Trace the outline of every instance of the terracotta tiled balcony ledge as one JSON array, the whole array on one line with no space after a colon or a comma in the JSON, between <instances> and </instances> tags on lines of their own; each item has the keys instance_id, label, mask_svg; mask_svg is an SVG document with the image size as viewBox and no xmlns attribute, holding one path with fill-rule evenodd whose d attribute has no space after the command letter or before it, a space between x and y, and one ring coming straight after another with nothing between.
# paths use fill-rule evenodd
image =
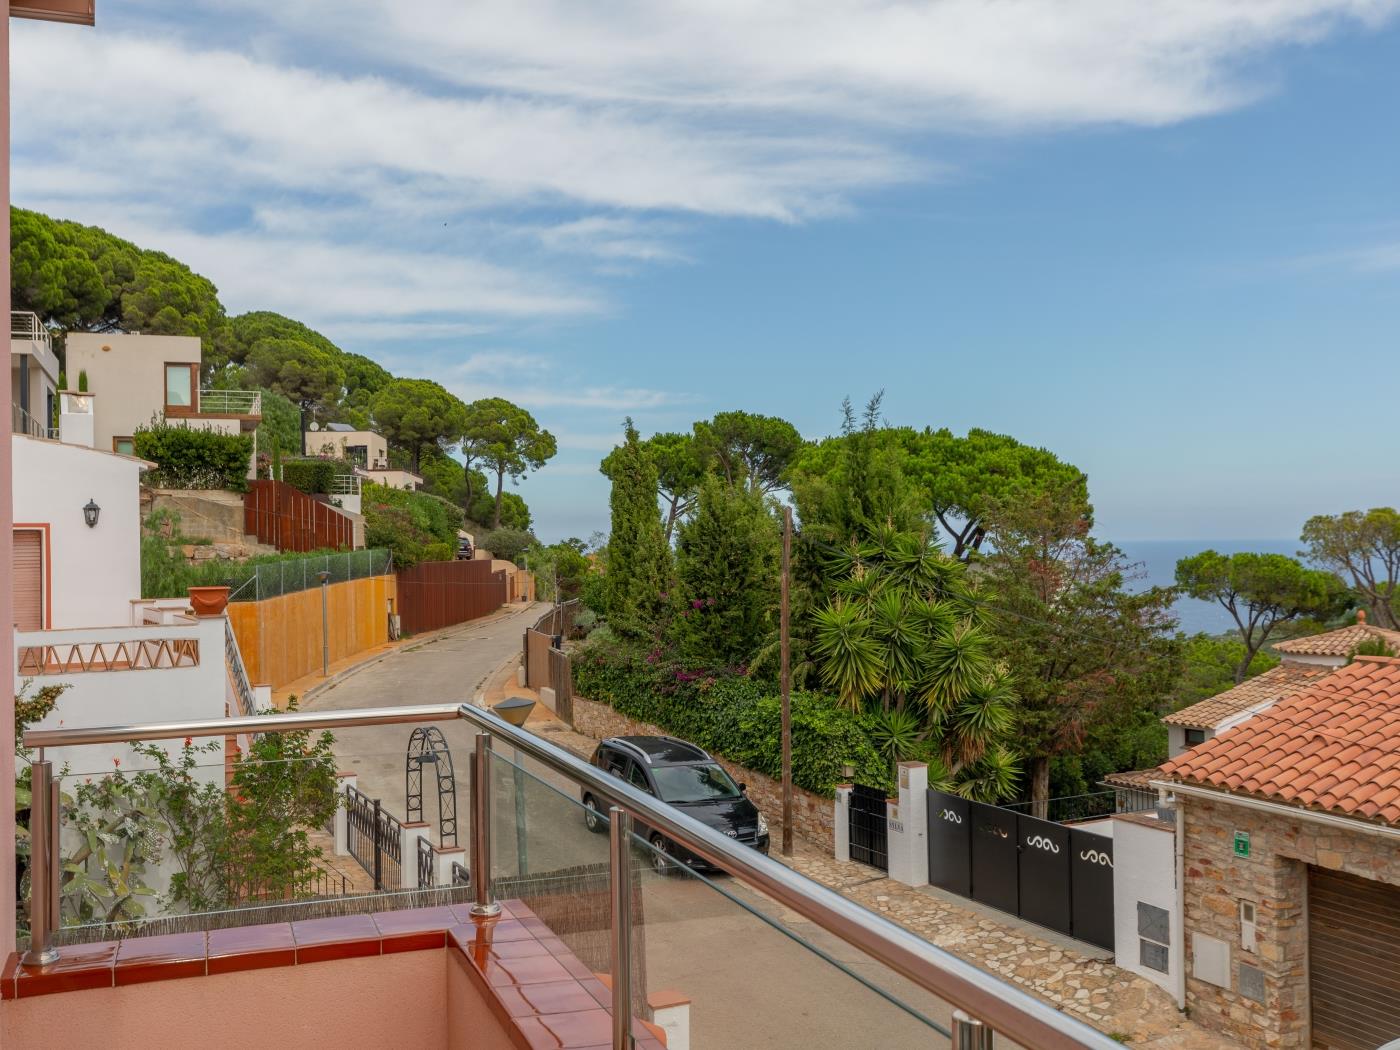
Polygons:
<instances>
[{"instance_id":1,"label":"terracotta tiled balcony ledge","mask_svg":"<svg viewBox=\"0 0 1400 1050\"><path fill-rule=\"evenodd\" d=\"M504 901L499 919L472 918L468 905L454 905L148 937L63 947L59 962L41 969L24 966L12 953L0 975L0 998L13 999L268 968L446 948L520 1050L604 1050L611 1045L610 989L521 901ZM655 1025L634 1021L637 1050L665 1050L665 1034Z\"/></svg>"}]
</instances>

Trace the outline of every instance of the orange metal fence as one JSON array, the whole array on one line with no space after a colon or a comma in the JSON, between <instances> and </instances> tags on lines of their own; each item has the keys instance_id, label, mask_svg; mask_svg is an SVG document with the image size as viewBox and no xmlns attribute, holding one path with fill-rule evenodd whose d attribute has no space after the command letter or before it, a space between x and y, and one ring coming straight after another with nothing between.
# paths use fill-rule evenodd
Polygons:
<instances>
[{"instance_id":1,"label":"orange metal fence","mask_svg":"<svg viewBox=\"0 0 1400 1050\"><path fill-rule=\"evenodd\" d=\"M257 602L233 602L227 609L251 682L270 685L275 690L322 668L322 590L318 587ZM389 608L398 595L394 576L378 576L326 585L326 620L330 662L335 662L387 643Z\"/></svg>"},{"instance_id":2,"label":"orange metal fence","mask_svg":"<svg viewBox=\"0 0 1400 1050\"><path fill-rule=\"evenodd\" d=\"M274 480L251 481L244 497L245 531L263 543L274 545L280 551L349 550L354 546L354 529L352 520L334 508L309 496L290 485Z\"/></svg>"},{"instance_id":3,"label":"orange metal fence","mask_svg":"<svg viewBox=\"0 0 1400 1050\"><path fill-rule=\"evenodd\" d=\"M402 629L406 634L438 629L484 616L500 608L509 599L505 572L492 571L491 562L484 560L460 560L447 562L425 562L398 573L398 603Z\"/></svg>"}]
</instances>

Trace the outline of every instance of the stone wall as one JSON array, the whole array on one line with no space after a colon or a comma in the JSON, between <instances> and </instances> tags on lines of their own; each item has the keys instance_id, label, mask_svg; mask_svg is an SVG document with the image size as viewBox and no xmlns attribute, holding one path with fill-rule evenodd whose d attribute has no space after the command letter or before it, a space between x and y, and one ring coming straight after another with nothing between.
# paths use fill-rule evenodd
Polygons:
<instances>
[{"instance_id":1,"label":"stone wall","mask_svg":"<svg viewBox=\"0 0 1400 1050\"><path fill-rule=\"evenodd\" d=\"M573 726L579 732L599 740L612 736L645 735L671 735L662 727L633 720L606 705L573 695ZM834 801L794 786L793 791L794 832L830 855L834 852ZM773 849L779 847L782 810L781 782L715 755L716 759L735 780L746 785L749 796L771 824Z\"/></svg>"},{"instance_id":2,"label":"stone wall","mask_svg":"<svg viewBox=\"0 0 1400 1050\"><path fill-rule=\"evenodd\" d=\"M1400 886L1400 851L1393 840L1280 816L1215 800L1177 796L1184 813L1185 906L1187 997L1192 1019L1234 1038L1240 1045L1290 1049L1309 1047L1308 997L1307 866L1312 865ZM1196 978L1194 970L1198 934L1223 940L1229 948L1228 989ZM1240 900L1254 902L1258 932L1256 952L1241 947ZM1263 1002L1241 994L1240 966L1255 966L1262 972ZM1249 833L1249 857L1234 855L1235 832Z\"/></svg>"}]
</instances>

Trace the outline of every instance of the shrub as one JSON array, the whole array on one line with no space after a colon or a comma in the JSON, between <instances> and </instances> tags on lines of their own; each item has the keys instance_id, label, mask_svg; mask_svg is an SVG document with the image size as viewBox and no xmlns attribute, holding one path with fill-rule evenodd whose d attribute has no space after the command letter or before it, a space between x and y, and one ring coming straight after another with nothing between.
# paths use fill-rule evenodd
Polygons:
<instances>
[{"instance_id":1,"label":"shrub","mask_svg":"<svg viewBox=\"0 0 1400 1050\"><path fill-rule=\"evenodd\" d=\"M367 546L388 548L392 551L395 565L400 568L407 568L423 561L450 560L456 556L457 532L463 521L462 511L449 502L427 494L367 483L362 490L362 512L365 518L365 539Z\"/></svg>"},{"instance_id":2,"label":"shrub","mask_svg":"<svg viewBox=\"0 0 1400 1050\"><path fill-rule=\"evenodd\" d=\"M136 428L133 438L135 455L157 463L157 468L147 474L147 482L157 487L180 489L223 489L240 492L247 489L247 474L252 454L252 436L243 434L230 435L207 429L195 429L172 425L154 417L150 425Z\"/></svg>"},{"instance_id":3,"label":"shrub","mask_svg":"<svg viewBox=\"0 0 1400 1050\"><path fill-rule=\"evenodd\" d=\"M89 384L88 376L85 370L80 370L78 380L78 392L83 393L88 392Z\"/></svg>"},{"instance_id":4,"label":"shrub","mask_svg":"<svg viewBox=\"0 0 1400 1050\"><path fill-rule=\"evenodd\" d=\"M480 534L476 537L477 547L491 552L495 558L516 563L520 556L537 542L528 531L509 528L500 528Z\"/></svg>"},{"instance_id":5,"label":"shrub","mask_svg":"<svg viewBox=\"0 0 1400 1050\"><path fill-rule=\"evenodd\" d=\"M329 494L336 476L345 472L345 468L334 460L317 458L288 458L281 461L281 481L309 495L322 494Z\"/></svg>"},{"instance_id":6,"label":"shrub","mask_svg":"<svg viewBox=\"0 0 1400 1050\"><path fill-rule=\"evenodd\" d=\"M573 660L574 687L579 695L608 705L631 718L652 723L743 766L775 778L781 777L781 704L776 685L734 669L692 670L661 661L656 653L645 655L600 651L602 646L589 646ZM863 718L841 708L833 697L804 692L792 693L793 780L797 786L825 796L833 796L845 762L853 763L860 783L893 789L891 766L872 743Z\"/></svg>"}]
</instances>

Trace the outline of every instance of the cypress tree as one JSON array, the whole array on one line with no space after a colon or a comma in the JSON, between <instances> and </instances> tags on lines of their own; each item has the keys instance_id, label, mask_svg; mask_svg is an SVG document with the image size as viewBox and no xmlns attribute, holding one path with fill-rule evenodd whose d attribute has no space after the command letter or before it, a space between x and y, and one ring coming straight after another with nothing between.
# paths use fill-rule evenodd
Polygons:
<instances>
[{"instance_id":1,"label":"cypress tree","mask_svg":"<svg viewBox=\"0 0 1400 1050\"><path fill-rule=\"evenodd\" d=\"M780 551L780 528L761 495L745 486L731 487L714 475L703 480L694 516L680 528L677 551L677 575L682 603L673 627L679 649L688 659L703 663L731 666L749 661L770 633L777 607Z\"/></svg>"},{"instance_id":2,"label":"cypress tree","mask_svg":"<svg viewBox=\"0 0 1400 1050\"><path fill-rule=\"evenodd\" d=\"M611 524L605 581L605 601L608 624L620 637L641 640L657 638L662 628L671 577L671 553L666 544L657 501L657 469L641 445L638 434L630 418L626 421L625 442L609 458Z\"/></svg>"}]
</instances>

